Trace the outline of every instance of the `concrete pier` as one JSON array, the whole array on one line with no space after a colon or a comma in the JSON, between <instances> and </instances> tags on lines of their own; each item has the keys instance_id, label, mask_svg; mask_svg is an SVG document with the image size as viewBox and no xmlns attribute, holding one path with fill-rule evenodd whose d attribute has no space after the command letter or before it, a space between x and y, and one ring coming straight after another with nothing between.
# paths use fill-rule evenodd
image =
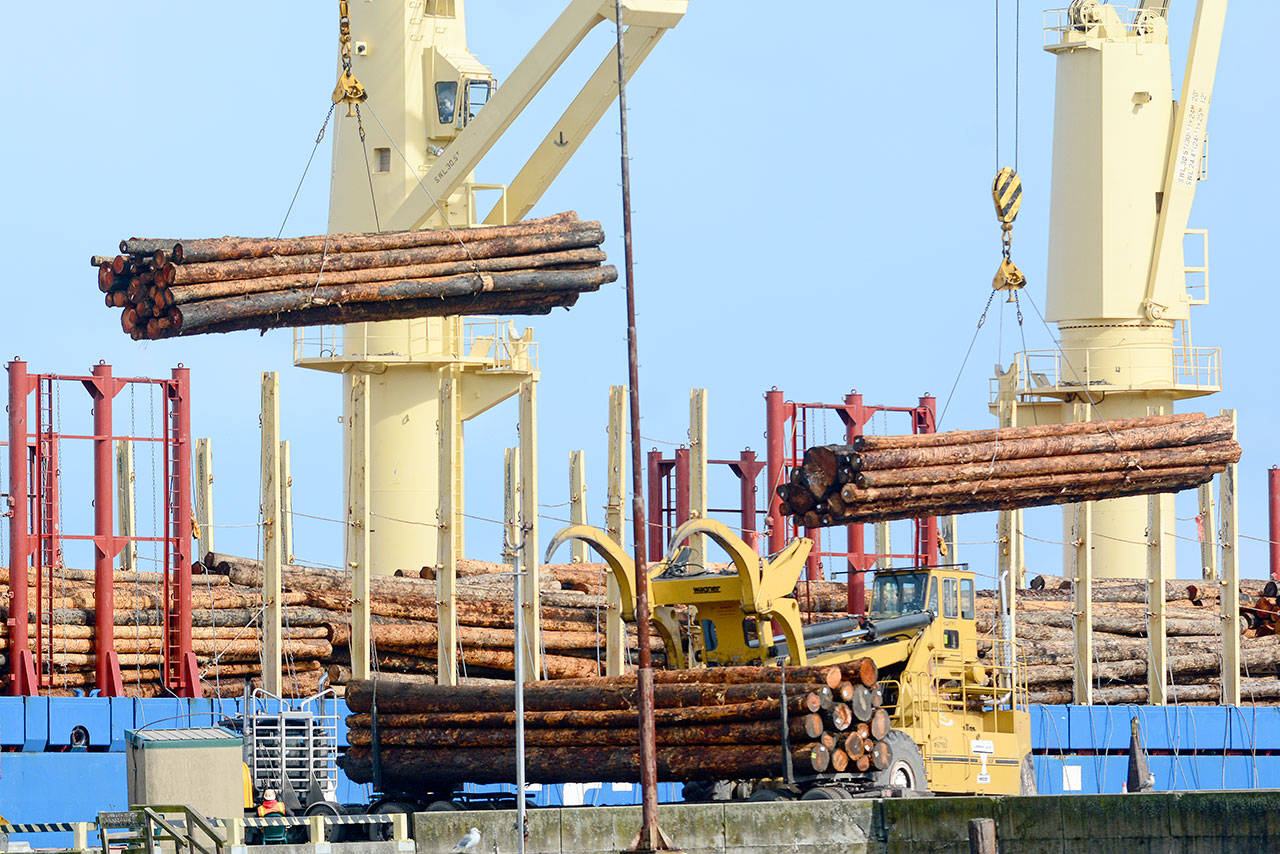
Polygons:
<instances>
[{"instance_id":1,"label":"concrete pier","mask_svg":"<svg viewBox=\"0 0 1280 854\"><path fill-rule=\"evenodd\" d=\"M766 803L684 804L660 806L660 823L676 847L690 854L763 854L767 852L870 854L903 854L926 851L936 854L969 854L968 823L971 818L994 818L1000 850L1029 854L1076 854L1087 850L1131 854L1244 854L1280 850L1280 790L984 798L972 797ZM640 824L639 807L573 807L529 810L528 854L591 854L626 850ZM473 826L482 830L478 852L503 854L515 851L515 811L422 812L413 816L416 854L447 852Z\"/></svg>"}]
</instances>

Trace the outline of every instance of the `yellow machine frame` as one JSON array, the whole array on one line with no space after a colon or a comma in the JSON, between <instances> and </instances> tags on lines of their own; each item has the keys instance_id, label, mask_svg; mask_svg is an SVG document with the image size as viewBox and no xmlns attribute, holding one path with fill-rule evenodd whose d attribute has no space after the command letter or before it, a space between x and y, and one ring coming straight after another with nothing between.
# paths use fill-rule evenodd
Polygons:
<instances>
[{"instance_id":1,"label":"yellow machine frame","mask_svg":"<svg viewBox=\"0 0 1280 854\"><path fill-rule=\"evenodd\" d=\"M650 566L647 573L653 622L664 641L669 667L748 664L824 665L868 657L876 663L894 727L908 734L920 749L930 790L941 793L1016 794L1024 791L1030 748L1030 727L1025 686L1018 678L1013 649L1001 649L1000 665L979 662L972 596L973 573L962 567L903 569L877 573L877 580L928 576L926 597L935 616L927 625L889 631L812 655L806 651L799 605L792 595L814 542L799 537L776 555L762 558L727 526L710 518L690 519L672 534L671 543L679 545L695 534L705 534L729 555L730 571L684 575L675 552ZM559 531L548 546L546 560L570 539L585 542L606 562L617 582L624 619L635 620L634 561L615 540L594 526L576 525ZM771 655L770 628L787 644L784 655ZM683 627L676 606L689 608ZM709 650L706 631L716 635Z\"/></svg>"}]
</instances>

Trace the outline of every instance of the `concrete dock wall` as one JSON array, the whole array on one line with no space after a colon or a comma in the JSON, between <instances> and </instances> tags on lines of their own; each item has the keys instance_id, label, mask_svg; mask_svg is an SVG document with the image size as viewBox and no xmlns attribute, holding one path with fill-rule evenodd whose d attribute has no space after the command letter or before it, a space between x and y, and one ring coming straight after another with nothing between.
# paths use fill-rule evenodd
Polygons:
<instances>
[{"instance_id":1,"label":"concrete dock wall","mask_svg":"<svg viewBox=\"0 0 1280 854\"><path fill-rule=\"evenodd\" d=\"M844 852L848 854L968 854L968 821L972 818L995 818L1000 850L1022 854L1074 854L1097 851L1107 854L1248 854L1280 850L1280 791L1258 791L985 798L950 798L669 805L660 807L660 823L675 845L690 854ZM629 846L640 823L639 807L585 807L529 810L528 854L590 854L621 851ZM418 813L413 819L417 854L447 853L473 825L481 830L480 852L515 852L515 811Z\"/></svg>"}]
</instances>

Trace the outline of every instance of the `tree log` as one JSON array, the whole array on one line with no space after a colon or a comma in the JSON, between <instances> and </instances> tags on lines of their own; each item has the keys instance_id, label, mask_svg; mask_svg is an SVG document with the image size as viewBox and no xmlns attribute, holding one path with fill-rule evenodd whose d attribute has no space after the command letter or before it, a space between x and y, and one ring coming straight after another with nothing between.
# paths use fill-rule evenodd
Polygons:
<instances>
[{"instance_id":1,"label":"tree log","mask_svg":"<svg viewBox=\"0 0 1280 854\"><path fill-rule=\"evenodd\" d=\"M515 778L515 751L499 749L438 749L389 748L379 753L384 784L412 792L428 791L462 782L485 783L508 782ZM678 781L776 777L782 774L781 750L774 745L721 746L700 746L658 747L655 755L659 781ZM562 746L554 747L531 747L526 750L526 779L530 782L633 782L639 775L638 749L626 747L608 748ZM352 782L372 782L372 758L369 748L351 746L339 762ZM803 769L821 764L813 757L821 748L802 747L793 752L794 767Z\"/></svg>"},{"instance_id":2,"label":"tree log","mask_svg":"<svg viewBox=\"0 0 1280 854\"><path fill-rule=\"evenodd\" d=\"M1006 441L1013 438L1030 438L1115 432L1122 430L1204 420L1206 416L1202 413L1181 413L1104 421L1074 422L1024 426L1020 427L891 436L862 435L855 438L851 450L862 451L935 447L947 445L964 445L982 442Z\"/></svg>"},{"instance_id":3,"label":"tree log","mask_svg":"<svg viewBox=\"0 0 1280 854\"><path fill-rule=\"evenodd\" d=\"M597 266L606 260L605 253L596 247L518 256L354 270L343 272L328 271L304 276L292 275L242 279L174 286L163 291L172 304L181 305L199 301L239 295L329 287L343 285L427 280L479 272L501 272L565 266Z\"/></svg>"},{"instance_id":4,"label":"tree log","mask_svg":"<svg viewBox=\"0 0 1280 854\"><path fill-rule=\"evenodd\" d=\"M861 496L911 496L931 493L918 491L896 491L881 493L860 488L878 488L937 485L968 482L1002 481L998 486L1012 488L1020 479L1050 475L1081 474L1085 475L1109 471L1139 471L1169 467L1216 465L1238 462L1242 450L1235 441L1221 441L1204 444L1144 450L1079 454L1024 458L953 465L926 466L880 470L865 470L858 473L856 485L846 484L842 496L848 502L850 494Z\"/></svg>"},{"instance_id":5,"label":"tree log","mask_svg":"<svg viewBox=\"0 0 1280 854\"><path fill-rule=\"evenodd\" d=\"M698 706L655 709L655 722L660 726L739 722L778 719L781 706L780 698L776 698L713 706ZM484 727L511 728L515 722L514 712L490 711L449 713L439 712L385 714L379 709L379 727L428 729L463 727ZM526 709L525 724L527 728L571 728L575 727L634 728L638 725L637 711L633 709L611 710L561 710L539 711ZM369 728L371 717L367 712L347 715L348 728ZM789 711L799 715L801 707L799 698L789 699ZM506 693L512 693L514 688L508 687Z\"/></svg>"},{"instance_id":6,"label":"tree log","mask_svg":"<svg viewBox=\"0 0 1280 854\"><path fill-rule=\"evenodd\" d=\"M491 226L462 229L448 228L366 233L331 234L281 239L230 237L187 240L147 238L133 238L121 241L120 252L132 255L150 255L158 250L165 250L178 264L321 253L362 252L455 244L470 244L486 240L562 232L575 227L580 223L573 211L564 213L503 226ZM126 259L122 256L115 256L121 266L116 272L121 272Z\"/></svg>"},{"instance_id":7,"label":"tree log","mask_svg":"<svg viewBox=\"0 0 1280 854\"><path fill-rule=\"evenodd\" d=\"M782 729L779 721L759 721L679 726L661 726L656 729L656 744L670 746L735 745L781 745ZM383 745L389 747L405 747L514 748L515 730L504 728L386 728L380 727L379 736ZM571 728L529 728L525 734L526 744L539 747L571 745L578 747L623 747L638 744L638 730L630 727L608 728L579 726ZM361 728L348 730L348 743L361 746L371 744L371 730ZM790 737L798 742L806 739L803 722L797 720L790 724Z\"/></svg>"},{"instance_id":8,"label":"tree log","mask_svg":"<svg viewBox=\"0 0 1280 854\"><path fill-rule=\"evenodd\" d=\"M505 711L514 707L513 691L496 691L480 688L458 688L401 684L392 679L383 679L377 683L377 700L380 712L460 712ZM525 687L525 708L531 711L633 709L637 702L637 687L589 687L581 684L560 686L552 682L534 682ZM776 698L778 685L677 685L654 686L655 707L721 705ZM368 712L374 685L373 681L356 681L349 684L346 698L350 709L356 712ZM795 689L798 694L820 686L797 684Z\"/></svg>"}]
</instances>

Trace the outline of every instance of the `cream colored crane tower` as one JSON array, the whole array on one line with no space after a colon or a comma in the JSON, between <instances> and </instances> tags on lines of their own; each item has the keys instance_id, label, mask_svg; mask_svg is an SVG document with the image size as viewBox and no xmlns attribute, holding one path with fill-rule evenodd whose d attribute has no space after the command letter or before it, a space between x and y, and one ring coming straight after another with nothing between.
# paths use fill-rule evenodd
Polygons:
<instances>
[{"instance_id":1,"label":"cream colored crane tower","mask_svg":"<svg viewBox=\"0 0 1280 854\"><path fill-rule=\"evenodd\" d=\"M349 0L353 73L368 94L358 122L341 103L336 117L329 225L332 233L501 224L518 221L527 214L617 97L617 63L611 50L509 184L476 184L474 168L592 29L615 18L614 0L573 0L501 84L467 49L464 0ZM528 574L525 600L532 647L528 652L527 673L538 674L537 559L536 349L530 328L518 334L510 322L431 318L299 331L295 336L295 365L343 374L346 489L350 523L347 561L354 570L383 576L433 565L441 568L441 682L457 677L451 649L452 619L444 617L456 561L463 553L464 423L512 396L520 396L521 485ZM664 33L682 19L688 0L623 0L624 48L628 76L640 65Z\"/></svg>"},{"instance_id":2,"label":"cream colored crane tower","mask_svg":"<svg viewBox=\"0 0 1280 854\"><path fill-rule=\"evenodd\" d=\"M1058 326L1061 351L1023 352L996 383L995 407L1005 423L1029 424L1116 418L1173 412L1176 401L1217 392L1221 386L1219 349L1191 346L1190 308L1208 302L1207 233L1186 228L1197 183L1203 176L1207 120L1227 0L1198 0L1180 100L1174 101L1167 22L1168 0L1151 0L1133 8L1079 0L1047 16L1044 47L1057 58L1046 319ZM1135 577L1148 574L1148 499L1140 497L1097 502L1091 512L1094 576ZM1069 561L1077 535L1071 533L1075 512L1064 507L1064 538ZM1156 514L1163 528L1173 522L1172 496L1164 496ZM1164 549L1164 576L1172 576L1173 549Z\"/></svg>"}]
</instances>

